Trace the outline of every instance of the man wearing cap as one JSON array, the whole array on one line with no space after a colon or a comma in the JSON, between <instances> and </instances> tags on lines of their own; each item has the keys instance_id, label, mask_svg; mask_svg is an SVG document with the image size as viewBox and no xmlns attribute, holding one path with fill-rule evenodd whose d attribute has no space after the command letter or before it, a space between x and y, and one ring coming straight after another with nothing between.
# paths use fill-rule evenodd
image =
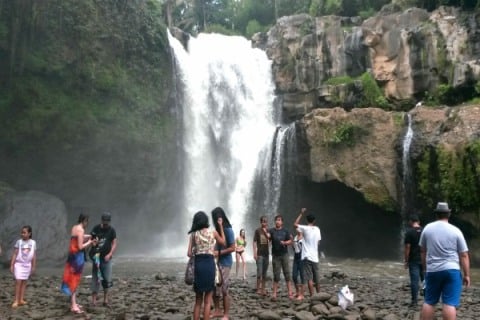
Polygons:
<instances>
[{"instance_id":1,"label":"man wearing cap","mask_svg":"<svg viewBox=\"0 0 480 320\"><path fill-rule=\"evenodd\" d=\"M111 219L111 213L105 212L101 218L101 223L95 226L91 231L92 238L98 238L97 245L90 250L90 256L94 262L92 265L92 281L91 285L92 297L92 304L96 305L98 292L100 288L100 284L102 285L104 292L104 296L103 305L109 307L108 294L108 290L112 285L112 258L117 246L116 233L115 229L110 225Z\"/></svg>"},{"instance_id":2,"label":"man wearing cap","mask_svg":"<svg viewBox=\"0 0 480 320\"><path fill-rule=\"evenodd\" d=\"M439 202L435 210L437 221L428 224L424 229L420 237L420 242L422 263L423 267L426 272L425 281L425 300L422 308L421 315L421 320L431 320L435 319L435 306L438 302L441 295L442 301L442 315L444 320L456 319L456 307L459 306L462 288L462 275L460 270L463 270L463 284L470 287L470 265L467 245L464 237L462 233L459 229L448 222L449 217L451 212L446 202Z\"/></svg>"},{"instance_id":3,"label":"man wearing cap","mask_svg":"<svg viewBox=\"0 0 480 320\"><path fill-rule=\"evenodd\" d=\"M409 226L405 232L404 245L404 261L405 269L409 269L411 296L411 307L417 306L418 302L419 282L423 281L423 270L421 262L421 256L420 252L419 241L422 230L418 216L413 214L409 217L408 222Z\"/></svg>"}]
</instances>

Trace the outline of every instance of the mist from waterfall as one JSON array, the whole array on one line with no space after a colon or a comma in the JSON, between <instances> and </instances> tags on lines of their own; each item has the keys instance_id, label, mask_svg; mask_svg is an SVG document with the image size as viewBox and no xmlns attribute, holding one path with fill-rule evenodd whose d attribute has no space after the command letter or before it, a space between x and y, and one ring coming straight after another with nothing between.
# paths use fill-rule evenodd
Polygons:
<instances>
[{"instance_id":1,"label":"mist from waterfall","mask_svg":"<svg viewBox=\"0 0 480 320\"><path fill-rule=\"evenodd\" d=\"M403 190L402 209L401 213L404 219L411 209L412 199L412 190L411 192L412 179L410 159L410 147L413 137L414 133L412 127L412 122L411 115L407 112L407 130L403 141L402 164L403 173L402 186Z\"/></svg>"},{"instance_id":2,"label":"mist from waterfall","mask_svg":"<svg viewBox=\"0 0 480 320\"><path fill-rule=\"evenodd\" d=\"M183 99L182 103L183 125L182 141L184 154L182 163L184 184L183 197L183 227L187 232L194 213L203 209L208 215L215 206L223 207L236 231L243 227L252 198L254 180L261 155L268 149L276 131L274 104L274 86L271 74L271 63L263 51L251 47L251 43L243 37L234 37L215 34L201 34L196 38L191 37L188 42L188 50L185 50L181 43L169 34L169 40L175 56L178 75L183 87Z\"/></svg>"}]
</instances>

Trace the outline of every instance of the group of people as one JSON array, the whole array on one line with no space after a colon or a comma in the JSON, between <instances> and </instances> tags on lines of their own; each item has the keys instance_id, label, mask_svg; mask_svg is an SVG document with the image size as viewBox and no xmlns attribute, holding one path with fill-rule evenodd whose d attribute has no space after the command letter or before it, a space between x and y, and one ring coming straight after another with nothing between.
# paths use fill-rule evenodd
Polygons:
<instances>
[{"instance_id":1,"label":"group of people","mask_svg":"<svg viewBox=\"0 0 480 320\"><path fill-rule=\"evenodd\" d=\"M67 260L64 268L64 272L61 287L62 292L70 296L71 303L70 310L76 314L80 314L84 312L76 300L76 292L80 282L87 254L92 260L92 280L91 284L92 300L92 304L96 306L100 284L104 289L103 305L108 307L108 290L112 285L111 277L112 275L112 258L117 246L116 233L115 229L110 225L111 217L110 213L104 213L101 219L101 223L95 226L89 235L85 230L88 225L89 219L88 215L80 214L78 218L78 223L72 227ZM28 279L34 274L36 267L36 250L37 246L36 241L32 239L33 232L31 226L27 225L22 227L21 232L21 238L16 241L10 264L10 270L14 276L15 280L15 297L11 308L17 308L28 303L24 298Z\"/></svg>"},{"instance_id":2,"label":"group of people","mask_svg":"<svg viewBox=\"0 0 480 320\"><path fill-rule=\"evenodd\" d=\"M194 320L199 320L203 305L203 319L210 319L211 302L213 299L214 307L213 317L220 317L224 320L228 320L230 305L229 289L230 277L230 271L233 264L232 254L235 250L236 245L235 236L231 225L224 211L220 206L211 211L212 220L214 225L214 230L210 229L209 219L206 213L201 210L194 215L191 228L188 234L190 234L187 255L190 257L194 256L194 282L193 287L195 294L195 303L193 313ZM217 270L219 272L221 281L216 283L215 279ZM223 312L220 307L220 298L223 298Z\"/></svg>"},{"instance_id":3,"label":"group of people","mask_svg":"<svg viewBox=\"0 0 480 320\"><path fill-rule=\"evenodd\" d=\"M257 294L264 296L268 295L265 285L269 264L270 246L271 248L273 276L272 301L276 301L281 273L282 273L286 282L288 298L292 299L303 300L304 296L304 286L308 285L310 295L313 295L315 286L317 293L320 289L319 279L319 247L321 236L319 227L315 225L315 216L310 214L306 216L307 225L300 224L301 219L306 213L306 209L302 208L293 225L296 230L295 238L284 226L283 216L279 215L275 216L274 220L275 224L273 228L268 228L268 221L266 216L260 217L260 227L255 230L253 241L253 252L256 263L257 271L257 281L256 286ZM288 247L293 246L294 253L293 266L291 270L290 266L290 259ZM292 278L295 285L296 293L293 295L292 282Z\"/></svg>"},{"instance_id":4,"label":"group of people","mask_svg":"<svg viewBox=\"0 0 480 320\"><path fill-rule=\"evenodd\" d=\"M466 286L470 286L470 264L467 245L461 230L449 223L451 211L447 202L439 202L434 211L436 215L436 221L428 224L422 229L418 215L411 215L408 220L409 226L405 233L404 242L404 258L405 268L409 270L411 293L411 306L417 306L420 287L419 283L423 283L424 301L421 311L421 320L435 320L435 306L442 298L442 316L444 320L451 320L456 319L456 309L460 304L462 288L462 283Z\"/></svg>"}]
</instances>

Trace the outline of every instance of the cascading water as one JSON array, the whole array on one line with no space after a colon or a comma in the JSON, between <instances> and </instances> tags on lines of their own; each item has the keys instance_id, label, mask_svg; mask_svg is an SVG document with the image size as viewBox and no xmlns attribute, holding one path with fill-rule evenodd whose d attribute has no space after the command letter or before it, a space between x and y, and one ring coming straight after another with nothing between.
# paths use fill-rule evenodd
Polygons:
<instances>
[{"instance_id":1,"label":"cascading water","mask_svg":"<svg viewBox=\"0 0 480 320\"><path fill-rule=\"evenodd\" d=\"M201 34L196 38L189 38L187 52L178 40L169 35L170 46L173 50L183 86L183 136L184 160L183 164L184 182L184 225L189 228L194 212L202 210L208 213L218 205L224 208L232 224L237 231L246 223L245 218L252 200L253 186L260 155L270 145L276 130L274 107L274 86L271 76L271 63L263 51L251 47L251 43L242 37L229 37L216 34Z\"/></svg>"},{"instance_id":2,"label":"cascading water","mask_svg":"<svg viewBox=\"0 0 480 320\"><path fill-rule=\"evenodd\" d=\"M402 209L401 213L403 217L406 217L411 209L412 199L412 192L411 188L412 182L412 178L410 160L410 147L413 137L413 131L411 123L411 115L407 112L407 130L403 142L402 163L403 175L402 184L403 190Z\"/></svg>"},{"instance_id":3,"label":"cascading water","mask_svg":"<svg viewBox=\"0 0 480 320\"><path fill-rule=\"evenodd\" d=\"M269 149L264 153L261 160L262 164L258 169L257 173L262 182L255 187L262 189L261 193L263 198L263 206L255 209L272 218L277 213L281 202L282 190L292 190L292 186L289 183L289 177L294 177L294 173L289 171L295 166L296 152L296 133L295 122L287 126L278 126Z\"/></svg>"}]
</instances>

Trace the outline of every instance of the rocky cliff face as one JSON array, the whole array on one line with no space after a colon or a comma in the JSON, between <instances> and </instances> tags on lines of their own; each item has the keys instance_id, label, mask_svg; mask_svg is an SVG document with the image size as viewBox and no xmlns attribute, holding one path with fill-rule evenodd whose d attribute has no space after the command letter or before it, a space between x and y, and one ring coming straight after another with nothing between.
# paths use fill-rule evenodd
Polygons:
<instances>
[{"instance_id":1,"label":"rocky cliff face","mask_svg":"<svg viewBox=\"0 0 480 320\"><path fill-rule=\"evenodd\" d=\"M371 73L390 102L409 101L423 98L426 92L433 94L440 83L456 88L470 87L480 79L480 62L478 13L461 13L456 8L442 7L430 13L424 10L414 8L395 13L383 12L363 22L359 19L330 16L314 18L306 14L281 18L269 32L254 37L254 45L264 48L273 62L273 72L278 91L282 99L285 118L296 119L316 107L341 105L359 106L360 102L358 97L369 89L347 83L346 78L354 79L366 71ZM343 84L331 79L343 77ZM462 94L469 95L472 91L468 91Z\"/></svg>"},{"instance_id":2,"label":"rocky cliff face","mask_svg":"<svg viewBox=\"0 0 480 320\"><path fill-rule=\"evenodd\" d=\"M437 201L448 201L454 209L452 221L461 227L469 240L475 263L480 263L480 241L477 237L480 226L478 215L480 204L480 108L475 105L436 108L420 106L414 107L419 99L454 104L475 96L475 87L480 77L479 14L461 12L454 8L442 7L432 12L414 8L399 12L383 11L368 20L331 16L315 18L307 15L283 17L266 34L257 34L253 40L254 45L263 48L272 60L273 75L286 121L299 120L299 145L307 145L299 153L301 172L311 182L320 184L337 181L360 192L367 202L373 203L388 211L401 212L419 210L425 223L433 219L432 209ZM405 111L410 111L412 129L414 133L408 158L412 177L405 188L405 174L402 162L403 140L407 129ZM412 196L409 200L405 198L406 191ZM375 80L367 84L368 76ZM380 93L372 93L379 88Z\"/></svg>"}]
</instances>

